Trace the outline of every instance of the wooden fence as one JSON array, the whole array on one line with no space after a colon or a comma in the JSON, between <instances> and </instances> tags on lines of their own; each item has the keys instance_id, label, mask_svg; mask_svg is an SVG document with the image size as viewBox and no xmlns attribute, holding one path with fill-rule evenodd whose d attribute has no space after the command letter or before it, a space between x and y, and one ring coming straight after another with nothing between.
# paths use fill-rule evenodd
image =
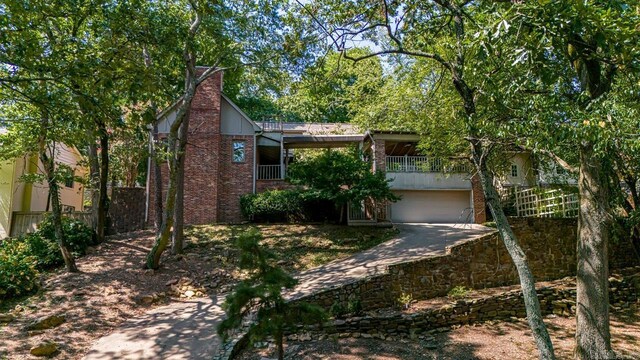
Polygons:
<instances>
[{"instance_id":1,"label":"wooden fence","mask_svg":"<svg viewBox=\"0 0 640 360\"><path fill-rule=\"evenodd\" d=\"M501 198L504 206L514 206L517 217L544 217L567 218L578 216L579 199L576 193L561 188L550 189L538 187L528 187L526 188L514 187L501 190Z\"/></svg>"},{"instance_id":2,"label":"wooden fence","mask_svg":"<svg viewBox=\"0 0 640 360\"><path fill-rule=\"evenodd\" d=\"M45 216L49 212L13 212L10 236L15 237L36 231L38 226L43 220ZM91 226L91 212L82 212L76 211L74 212L67 212L63 213L63 216L79 220L90 226Z\"/></svg>"}]
</instances>

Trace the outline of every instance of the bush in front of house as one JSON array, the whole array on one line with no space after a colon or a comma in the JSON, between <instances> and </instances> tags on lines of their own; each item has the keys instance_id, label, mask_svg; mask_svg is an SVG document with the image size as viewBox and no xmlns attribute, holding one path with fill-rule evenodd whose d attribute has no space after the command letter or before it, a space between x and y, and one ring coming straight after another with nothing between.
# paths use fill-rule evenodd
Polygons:
<instances>
[{"instance_id":1,"label":"bush in front of house","mask_svg":"<svg viewBox=\"0 0 640 360\"><path fill-rule=\"evenodd\" d=\"M0 244L0 298L8 298L28 294L36 290L39 271L50 269L62 265L64 261L55 237L53 223L50 218L45 218L36 232L24 235L18 238L4 239ZM94 238L92 229L82 222L78 220L63 217L63 232L70 249L74 256L84 255L87 247L93 243Z\"/></svg>"},{"instance_id":2,"label":"bush in front of house","mask_svg":"<svg viewBox=\"0 0 640 360\"><path fill-rule=\"evenodd\" d=\"M75 256L83 256L86 252L86 248L94 243L94 231L87 225L79 220L66 217L62 218L63 233L69 249L73 254ZM35 234L39 235L46 240L52 242L57 245L54 225L51 217L47 216L39 225L38 230Z\"/></svg>"},{"instance_id":3,"label":"bush in front of house","mask_svg":"<svg viewBox=\"0 0 640 360\"><path fill-rule=\"evenodd\" d=\"M254 219L256 221L269 221L273 222L286 221L299 221L304 219L304 204L305 200L301 191L297 190L271 190L259 193L243 195L240 200L242 213L245 217Z\"/></svg>"},{"instance_id":4,"label":"bush in front of house","mask_svg":"<svg viewBox=\"0 0 640 360\"><path fill-rule=\"evenodd\" d=\"M21 239L6 239L0 242L0 298L8 298L27 294L36 290L38 279L37 260L31 252L30 245Z\"/></svg>"}]
</instances>

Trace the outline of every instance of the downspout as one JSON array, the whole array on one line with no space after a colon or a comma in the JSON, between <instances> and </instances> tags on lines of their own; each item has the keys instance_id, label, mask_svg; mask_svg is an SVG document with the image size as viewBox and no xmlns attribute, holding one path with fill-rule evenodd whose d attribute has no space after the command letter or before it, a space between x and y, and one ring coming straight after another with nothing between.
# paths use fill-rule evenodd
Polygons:
<instances>
[{"instance_id":1,"label":"downspout","mask_svg":"<svg viewBox=\"0 0 640 360\"><path fill-rule=\"evenodd\" d=\"M254 130L253 141L253 174L252 193L255 194L256 192L256 177L257 163L256 159L257 155L257 134Z\"/></svg>"}]
</instances>

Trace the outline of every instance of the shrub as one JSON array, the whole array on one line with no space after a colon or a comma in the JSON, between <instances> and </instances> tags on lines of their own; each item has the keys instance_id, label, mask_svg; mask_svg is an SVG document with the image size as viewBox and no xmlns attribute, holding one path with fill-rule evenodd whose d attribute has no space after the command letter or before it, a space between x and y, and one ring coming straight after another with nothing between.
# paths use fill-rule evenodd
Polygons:
<instances>
[{"instance_id":1,"label":"shrub","mask_svg":"<svg viewBox=\"0 0 640 360\"><path fill-rule=\"evenodd\" d=\"M72 218L62 217L63 233L64 236L70 251L76 256L84 255L87 247L93 244L94 240L94 234L92 229L81 221ZM36 233L48 240L56 242L54 225L51 217L47 216L39 225L38 231Z\"/></svg>"},{"instance_id":2,"label":"shrub","mask_svg":"<svg viewBox=\"0 0 640 360\"><path fill-rule=\"evenodd\" d=\"M227 316L218 326L217 330L219 335L226 341L233 330L241 327L246 323L247 317L251 318L247 331L250 341L261 340L270 336L274 338L278 352L278 359L282 360L284 356L284 345L283 341L285 330L293 328L299 324L318 324L323 322L326 318L324 311L316 306L301 302L287 302L282 295L283 289L291 289L296 285L297 281L274 263L274 255L259 245L263 237L257 229L251 229L239 235L236 244L240 251L240 257L239 266L248 272L249 277L238 284L234 292L227 296L223 306ZM251 316L252 310L255 316Z\"/></svg>"},{"instance_id":3,"label":"shrub","mask_svg":"<svg viewBox=\"0 0 640 360\"><path fill-rule=\"evenodd\" d=\"M27 294L37 289L38 273L36 269L37 260L31 253L30 246L25 242L18 239L6 239L0 243L0 298L7 298Z\"/></svg>"},{"instance_id":4,"label":"shrub","mask_svg":"<svg viewBox=\"0 0 640 360\"><path fill-rule=\"evenodd\" d=\"M58 245L55 240L44 238L39 232L24 235L18 240L23 242L28 246L32 256L34 257L37 264L37 269L47 269L59 266L64 263L63 258Z\"/></svg>"},{"instance_id":5,"label":"shrub","mask_svg":"<svg viewBox=\"0 0 640 360\"><path fill-rule=\"evenodd\" d=\"M244 216L264 221L298 221L304 219L304 199L301 191L295 190L272 190L256 194L246 194L241 197L241 210Z\"/></svg>"},{"instance_id":6,"label":"shrub","mask_svg":"<svg viewBox=\"0 0 640 360\"><path fill-rule=\"evenodd\" d=\"M467 297L471 289L467 288L463 286L457 286L453 288L448 292L447 296L452 299L461 299Z\"/></svg>"}]
</instances>

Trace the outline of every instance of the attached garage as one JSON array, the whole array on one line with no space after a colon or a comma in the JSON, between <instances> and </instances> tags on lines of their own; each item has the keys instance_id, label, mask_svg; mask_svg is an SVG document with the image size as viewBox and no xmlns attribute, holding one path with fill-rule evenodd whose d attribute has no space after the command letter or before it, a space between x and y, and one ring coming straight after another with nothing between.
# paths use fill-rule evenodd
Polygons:
<instances>
[{"instance_id":1,"label":"attached garage","mask_svg":"<svg viewBox=\"0 0 640 360\"><path fill-rule=\"evenodd\" d=\"M395 194L400 196L401 200L391 205L391 218L393 222L406 223L432 222L433 223L453 223L472 222L474 217L470 216L472 210L471 197L471 191L447 190L432 191L394 191Z\"/></svg>"}]
</instances>

